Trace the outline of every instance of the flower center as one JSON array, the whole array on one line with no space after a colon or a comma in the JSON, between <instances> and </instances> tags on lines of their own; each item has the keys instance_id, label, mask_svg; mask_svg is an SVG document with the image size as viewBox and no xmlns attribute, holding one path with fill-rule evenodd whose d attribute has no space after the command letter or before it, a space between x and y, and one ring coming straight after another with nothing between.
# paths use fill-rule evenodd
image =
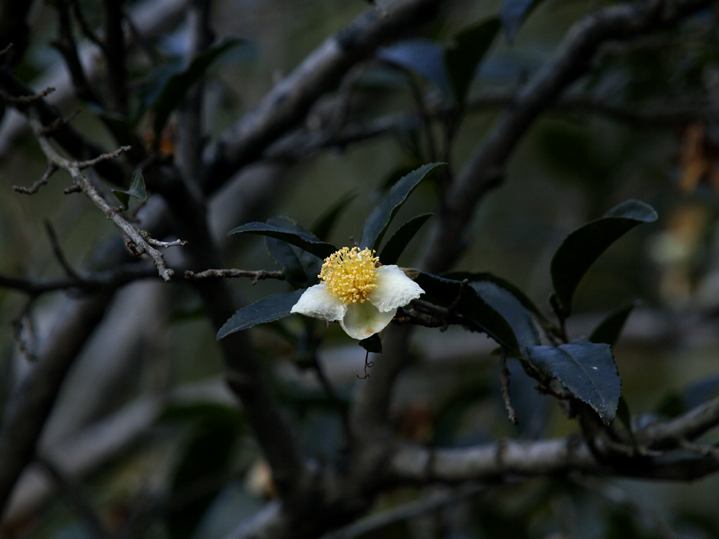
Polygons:
<instances>
[{"instance_id":1,"label":"flower center","mask_svg":"<svg viewBox=\"0 0 719 539\"><path fill-rule=\"evenodd\" d=\"M373 256L374 252L367 249L359 251L358 247L349 248L345 247L326 258L321 270L319 277L332 295L338 298L344 303L364 302L369 294L376 286L375 282L377 269L379 262L378 257Z\"/></svg>"}]
</instances>

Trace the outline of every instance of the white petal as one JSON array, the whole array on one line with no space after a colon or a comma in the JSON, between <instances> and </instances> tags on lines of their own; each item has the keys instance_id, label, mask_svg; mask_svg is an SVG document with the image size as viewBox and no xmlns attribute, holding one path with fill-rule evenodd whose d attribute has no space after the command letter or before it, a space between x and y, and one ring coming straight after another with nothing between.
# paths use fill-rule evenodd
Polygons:
<instances>
[{"instance_id":1,"label":"white petal","mask_svg":"<svg viewBox=\"0 0 719 539\"><path fill-rule=\"evenodd\" d=\"M348 305L347 311L340 323L345 332L352 338L362 340L384 329L390 322L396 313L396 309L386 312L381 312L369 302L362 303L353 303Z\"/></svg>"},{"instance_id":2,"label":"white petal","mask_svg":"<svg viewBox=\"0 0 719 539\"><path fill-rule=\"evenodd\" d=\"M424 291L412 280L396 265L380 266L375 280L376 288L372 290L368 296L369 301L381 311L384 312L404 306L414 299L419 298Z\"/></svg>"},{"instance_id":3,"label":"white petal","mask_svg":"<svg viewBox=\"0 0 719 539\"><path fill-rule=\"evenodd\" d=\"M347 310L347 306L338 298L332 295L326 288L324 284L319 284L308 288L302 295L299 300L291 309L291 313L299 313L310 317L317 318L329 321L337 321L343 318Z\"/></svg>"}]
</instances>

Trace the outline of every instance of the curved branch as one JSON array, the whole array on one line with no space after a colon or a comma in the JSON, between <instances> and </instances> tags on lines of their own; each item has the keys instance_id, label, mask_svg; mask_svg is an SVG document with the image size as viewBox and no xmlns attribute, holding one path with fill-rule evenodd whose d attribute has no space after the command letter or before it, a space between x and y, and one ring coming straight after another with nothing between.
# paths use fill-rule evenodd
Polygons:
<instances>
[{"instance_id":1,"label":"curved branch","mask_svg":"<svg viewBox=\"0 0 719 539\"><path fill-rule=\"evenodd\" d=\"M487 192L499 184L504 167L517 145L537 118L555 102L559 94L590 69L592 59L601 46L609 40L631 38L675 23L690 14L713 3L712 0L686 0L669 4L661 0L649 0L642 2L610 7L591 14L573 26L560 46L552 61L536 74L518 93L513 107L507 111L501 121L449 189L439 213L439 220L433 229L422 267L433 273L440 273L453 265L465 248L464 234L478 203Z\"/></svg>"}]
</instances>

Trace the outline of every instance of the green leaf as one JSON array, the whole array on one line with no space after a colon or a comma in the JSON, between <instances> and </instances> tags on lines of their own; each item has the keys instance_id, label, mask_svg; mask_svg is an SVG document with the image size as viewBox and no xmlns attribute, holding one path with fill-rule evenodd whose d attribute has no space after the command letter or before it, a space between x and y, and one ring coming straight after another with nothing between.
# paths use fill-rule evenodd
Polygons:
<instances>
[{"instance_id":1,"label":"green leaf","mask_svg":"<svg viewBox=\"0 0 719 539\"><path fill-rule=\"evenodd\" d=\"M219 340L235 332L247 329L259 324L275 321L290 315L290 311L297 302L304 291L304 288L286 293L279 293L268 296L238 310L220 329L217 334L216 339Z\"/></svg>"},{"instance_id":2,"label":"green leaf","mask_svg":"<svg viewBox=\"0 0 719 539\"><path fill-rule=\"evenodd\" d=\"M476 293L472 286L465 286L462 282L433 275L421 271L415 282L425 291L422 299L446 308L452 307L454 313L462 315L476 324L498 343L507 349L509 354L514 357L522 357L522 352L516 337L511 326L505 318Z\"/></svg>"},{"instance_id":3,"label":"green leaf","mask_svg":"<svg viewBox=\"0 0 719 539\"><path fill-rule=\"evenodd\" d=\"M234 447L241 430L237 412L232 414L223 406L205 404L200 412L190 419L194 424L190 436L186 441L172 474L170 489L171 500L181 503L177 509L169 512L167 519L168 529L173 539L190 539L215 497L219 494L222 484L218 479L228 474L234 454Z\"/></svg>"},{"instance_id":4,"label":"green leaf","mask_svg":"<svg viewBox=\"0 0 719 539\"><path fill-rule=\"evenodd\" d=\"M454 37L454 45L447 48L445 52L445 59L446 67L454 93L454 98L459 105L463 105L471 83L475 76L478 66L493 42L501 26L500 20L496 17L492 17L478 24L473 25L463 30Z\"/></svg>"},{"instance_id":5,"label":"green leaf","mask_svg":"<svg viewBox=\"0 0 719 539\"><path fill-rule=\"evenodd\" d=\"M400 256L407 245L412 239L423 225L433 214L431 213L426 213L414 217L403 224L390 238L386 243L379 256L381 262L386 265L396 264Z\"/></svg>"},{"instance_id":6,"label":"green leaf","mask_svg":"<svg viewBox=\"0 0 719 539\"><path fill-rule=\"evenodd\" d=\"M588 339L590 341L596 343L605 343L614 346L620 335L626 321L634 308L642 302L637 300L611 313L597 326Z\"/></svg>"},{"instance_id":7,"label":"green leaf","mask_svg":"<svg viewBox=\"0 0 719 539\"><path fill-rule=\"evenodd\" d=\"M506 290L514 296L523 306L529 312L546 327L550 327L553 325L536 306L532 300L527 296L517 287L508 281L488 272L454 272L443 275L444 277L461 281L467 278L470 282L479 281L489 281Z\"/></svg>"},{"instance_id":8,"label":"green leaf","mask_svg":"<svg viewBox=\"0 0 719 539\"><path fill-rule=\"evenodd\" d=\"M113 189L111 190L115 196L126 209L129 208L129 198L131 197L135 198L141 202L145 202L147 199L147 193L143 175L141 169L136 169L131 176L130 186L128 190L119 190Z\"/></svg>"},{"instance_id":9,"label":"green leaf","mask_svg":"<svg viewBox=\"0 0 719 539\"><path fill-rule=\"evenodd\" d=\"M652 207L640 201L631 200L618 205L602 217L575 230L566 237L555 253L551 262L551 275L556 296L561 304L565 317L571 313L571 302L577 286L588 269L609 246L630 230L640 224L656 221L657 215Z\"/></svg>"},{"instance_id":10,"label":"green leaf","mask_svg":"<svg viewBox=\"0 0 719 539\"><path fill-rule=\"evenodd\" d=\"M453 96L452 87L447 74L444 58L444 50L441 44L422 38L403 40L392 46L378 49L377 57L387 63L403 68L420 75L432 83L448 96Z\"/></svg>"},{"instance_id":11,"label":"green leaf","mask_svg":"<svg viewBox=\"0 0 719 539\"><path fill-rule=\"evenodd\" d=\"M268 251L273 260L282 266L285 277L294 288L305 288L318 282L317 276L320 272L323 260L282 240L266 236L265 241ZM311 234L300 225L285 217L272 217L266 222L272 226L302 234Z\"/></svg>"},{"instance_id":12,"label":"green leaf","mask_svg":"<svg viewBox=\"0 0 719 539\"><path fill-rule=\"evenodd\" d=\"M154 101L152 108L154 112L154 120L153 125L155 150L159 145L162 132L172 111L177 108L184 98L187 92L204 74L217 57L232 47L245 42L241 39L229 39L215 46L210 47L194 58L187 68L179 72L170 75Z\"/></svg>"},{"instance_id":13,"label":"green leaf","mask_svg":"<svg viewBox=\"0 0 719 539\"><path fill-rule=\"evenodd\" d=\"M359 243L360 249L368 248L373 250L377 250L388 227L397 212L405 202L407 198L422 180L432 171L440 166L444 166L444 163L434 163L424 165L401 178L390 190L383 202L376 206L367 219L364 226L362 237Z\"/></svg>"},{"instance_id":14,"label":"green leaf","mask_svg":"<svg viewBox=\"0 0 719 539\"><path fill-rule=\"evenodd\" d=\"M301 232L265 223L255 222L251 222L231 230L228 235L241 233L245 233L272 237L296 246L318 257L323 259L329 256L337 250L335 246L322 241L312 234L308 232Z\"/></svg>"},{"instance_id":15,"label":"green leaf","mask_svg":"<svg viewBox=\"0 0 719 539\"><path fill-rule=\"evenodd\" d=\"M337 219L341 214L357 196L357 194L351 191L343 196L323 215L318 219L312 227L312 233L318 238L323 241L327 240Z\"/></svg>"},{"instance_id":16,"label":"green leaf","mask_svg":"<svg viewBox=\"0 0 719 539\"><path fill-rule=\"evenodd\" d=\"M477 294L506 320L510 326L517 340L523 355L526 355L526 347L540 345L540 338L531 315L517 298L505 289L490 281L475 281L470 284Z\"/></svg>"},{"instance_id":17,"label":"green leaf","mask_svg":"<svg viewBox=\"0 0 719 539\"><path fill-rule=\"evenodd\" d=\"M505 0L502 6L500 15L508 43L512 43L516 33L526 18L531 12L535 8L540 4L542 0Z\"/></svg>"},{"instance_id":18,"label":"green leaf","mask_svg":"<svg viewBox=\"0 0 719 539\"><path fill-rule=\"evenodd\" d=\"M615 417L621 392L621 382L610 346L606 344L594 343L586 340L582 340L557 347L545 346L528 347L528 358L531 364L547 375L557 378L574 396L591 406L599 415L605 424L610 424Z\"/></svg>"}]
</instances>

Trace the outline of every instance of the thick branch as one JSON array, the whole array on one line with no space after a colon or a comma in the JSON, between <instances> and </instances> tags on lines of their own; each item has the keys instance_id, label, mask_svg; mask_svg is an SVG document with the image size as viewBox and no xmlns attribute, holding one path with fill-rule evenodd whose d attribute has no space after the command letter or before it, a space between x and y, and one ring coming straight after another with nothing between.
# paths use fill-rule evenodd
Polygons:
<instances>
[{"instance_id":1,"label":"thick branch","mask_svg":"<svg viewBox=\"0 0 719 539\"><path fill-rule=\"evenodd\" d=\"M271 90L258 106L231 130L225 133L220 140L206 151L205 158L208 168L205 172L203 185L206 191L211 192L242 167L260 158L263 151L290 128L301 121L318 98L323 94L333 89L352 66L373 53L376 47L388 40L395 38L402 30L427 20L443 0L397 0L386 6L384 15L375 9L370 9L347 28L328 39L302 62L298 67Z\"/></svg>"},{"instance_id":2,"label":"thick branch","mask_svg":"<svg viewBox=\"0 0 719 539\"><path fill-rule=\"evenodd\" d=\"M573 26L552 60L518 93L514 105L505 115L451 187L441 208L438 222L433 230L422 267L433 273L441 272L452 266L465 248L464 240L465 230L473 215L477 204L488 190L497 185L503 169L517 145L540 114L553 104L561 92L589 70L593 57L603 43L615 39L627 39L674 23L691 13L712 3L711 0L686 0L671 4L671 11L664 14L665 2L661 0L649 0L641 3L615 6L592 13Z\"/></svg>"}]
</instances>

